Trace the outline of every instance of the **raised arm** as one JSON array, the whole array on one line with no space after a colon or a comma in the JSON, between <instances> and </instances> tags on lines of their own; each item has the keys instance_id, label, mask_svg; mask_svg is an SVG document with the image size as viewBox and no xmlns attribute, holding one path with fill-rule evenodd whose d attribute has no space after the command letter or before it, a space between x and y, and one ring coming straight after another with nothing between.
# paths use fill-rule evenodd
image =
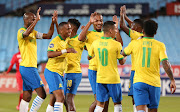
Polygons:
<instances>
[{"instance_id":1,"label":"raised arm","mask_svg":"<svg viewBox=\"0 0 180 112\"><path fill-rule=\"evenodd\" d=\"M84 27L79 35L79 36L78 40L81 41L85 41L86 39L86 35L88 30L91 25L92 23L93 25L94 19L95 14L96 16L96 12L91 14L89 22L87 23L85 27Z\"/></svg>"},{"instance_id":2,"label":"raised arm","mask_svg":"<svg viewBox=\"0 0 180 112\"><path fill-rule=\"evenodd\" d=\"M162 63L163 67L165 71L169 77L171 81L170 87L172 95L176 90L176 87L175 80L173 76L173 72L172 71L171 66L168 60L163 60Z\"/></svg>"},{"instance_id":3,"label":"raised arm","mask_svg":"<svg viewBox=\"0 0 180 112\"><path fill-rule=\"evenodd\" d=\"M24 33L23 31L23 38L26 37L30 36L29 35L33 30L35 26L40 19L40 17L39 13L41 9L41 7L39 7L39 9L37 11L36 18L33 22L27 29Z\"/></svg>"},{"instance_id":4,"label":"raised arm","mask_svg":"<svg viewBox=\"0 0 180 112\"><path fill-rule=\"evenodd\" d=\"M134 21L130 20L126 14L126 6L125 5L123 6L124 10L124 17L130 27L131 27L131 26L133 22Z\"/></svg>"},{"instance_id":5,"label":"raised arm","mask_svg":"<svg viewBox=\"0 0 180 112\"><path fill-rule=\"evenodd\" d=\"M64 49L60 51L48 51L47 56L48 54L48 58L52 58L60 56L65 53L77 53L77 51L75 49L71 48L66 48L68 49Z\"/></svg>"},{"instance_id":6,"label":"raised arm","mask_svg":"<svg viewBox=\"0 0 180 112\"><path fill-rule=\"evenodd\" d=\"M125 21L124 16L125 16L124 12L125 14L125 10L123 6L120 8L120 27L128 36L129 34L129 29L126 24Z\"/></svg>"},{"instance_id":7,"label":"raised arm","mask_svg":"<svg viewBox=\"0 0 180 112\"><path fill-rule=\"evenodd\" d=\"M116 40L121 43L122 47L123 45L123 41L121 37L120 33L118 29L118 24L119 26L118 22L119 24L119 20L115 14L113 17L113 20L116 24L117 29Z\"/></svg>"},{"instance_id":8,"label":"raised arm","mask_svg":"<svg viewBox=\"0 0 180 112\"><path fill-rule=\"evenodd\" d=\"M54 11L54 13L52 17L52 20L49 31L46 35L46 33L43 33L43 39L51 39L54 32L54 24L58 23L57 22L57 11Z\"/></svg>"}]
</instances>

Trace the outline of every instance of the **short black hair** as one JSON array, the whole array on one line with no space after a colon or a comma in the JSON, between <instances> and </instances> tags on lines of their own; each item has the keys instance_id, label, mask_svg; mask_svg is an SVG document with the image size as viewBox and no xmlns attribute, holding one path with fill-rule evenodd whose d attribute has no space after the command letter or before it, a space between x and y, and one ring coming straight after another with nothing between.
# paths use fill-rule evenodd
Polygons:
<instances>
[{"instance_id":1,"label":"short black hair","mask_svg":"<svg viewBox=\"0 0 180 112\"><path fill-rule=\"evenodd\" d=\"M103 25L103 29L104 33L108 32L110 28L111 29L112 29L116 23L112 21L106 21Z\"/></svg>"},{"instance_id":2,"label":"short black hair","mask_svg":"<svg viewBox=\"0 0 180 112\"><path fill-rule=\"evenodd\" d=\"M67 22L62 22L60 23L59 23L58 27L60 28L69 23Z\"/></svg>"},{"instance_id":3,"label":"short black hair","mask_svg":"<svg viewBox=\"0 0 180 112\"><path fill-rule=\"evenodd\" d=\"M158 28L158 24L153 20L146 20L144 23L143 27L145 34L151 37L153 37L155 35Z\"/></svg>"},{"instance_id":4,"label":"short black hair","mask_svg":"<svg viewBox=\"0 0 180 112\"><path fill-rule=\"evenodd\" d=\"M73 18L74 19L70 19L67 21L71 24L72 24L77 27L78 30L81 24L77 19Z\"/></svg>"},{"instance_id":5,"label":"short black hair","mask_svg":"<svg viewBox=\"0 0 180 112\"><path fill-rule=\"evenodd\" d=\"M140 25L140 26L143 30L143 24L145 22L141 19L135 19L133 22Z\"/></svg>"}]
</instances>

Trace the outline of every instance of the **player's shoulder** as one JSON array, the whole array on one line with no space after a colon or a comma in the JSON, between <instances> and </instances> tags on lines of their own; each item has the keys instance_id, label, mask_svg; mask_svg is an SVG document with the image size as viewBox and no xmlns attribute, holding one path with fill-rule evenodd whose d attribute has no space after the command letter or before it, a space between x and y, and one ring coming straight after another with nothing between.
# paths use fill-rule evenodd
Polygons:
<instances>
[{"instance_id":1,"label":"player's shoulder","mask_svg":"<svg viewBox=\"0 0 180 112\"><path fill-rule=\"evenodd\" d=\"M18 32L21 33L27 30L25 29L27 28L22 27L20 28L19 28Z\"/></svg>"},{"instance_id":2,"label":"player's shoulder","mask_svg":"<svg viewBox=\"0 0 180 112\"><path fill-rule=\"evenodd\" d=\"M162 42L155 39L154 38L154 42L158 45L160 46L164 46L166 45Z\"/></svg>"}]
</instances>

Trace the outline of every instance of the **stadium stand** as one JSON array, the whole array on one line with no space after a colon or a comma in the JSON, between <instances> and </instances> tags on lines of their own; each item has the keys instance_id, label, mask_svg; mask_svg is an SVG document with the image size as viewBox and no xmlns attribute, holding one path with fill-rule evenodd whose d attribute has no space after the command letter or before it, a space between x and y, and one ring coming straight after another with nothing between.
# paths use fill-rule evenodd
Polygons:
<instances>
[{"instance_id":1,"label":"stadium stand","mask_svg":"<svg viewBox=\"0 0 180 112\"><path fill-rule=\"evenodd\" d=\"M167 2L174 2L177 0L113 0L113 2L109 0L98 0L100 1L96 0L66 0L65 3L74 4L84 4L88 3L92 4L94 3L99 4L97 3L101 4L114 3L149 3L150 8L150 12L152 12L156 10L158 10L162 7L165 7Z\"/></svg>"},{"instance_id":2,"label":"stadium stand","mask_svg":"<svg viewBox=\"0 0 180 112\"><path fill-rule=\"evenodd\" d=\"M17 52L18 43L17 40L17 30L21 27L23 26L23 21L22 17L0 17L0 45L1 43L0 50L0 71L4 71L9 65L10 59L11 59L13 54ZM157 21L159 25L158 31L156 36L154 37L158 40L164 42L167 48L167 51L169 59L172 64L179 64L180 62L180 58L177 57L180 55L180 49L179 45L180 39L179 37L180 33L178 30L180 29L180 17L178 16L160 16L157 18L153 18L153 20ZM38 63L47 61L47 53L46 51L50 40L40 40L42 41L37 41L38 51ZM35 29L40 32L47 32L49 28L49 26L51 22L51 17L41 17L41 19L38 23ZM127 46L130 41L130 39L124 32L120 32L124 42L124 47ZM80 17L75 17L81 21L82 25L86 25L89 19L89 17L82 17L78 16ZM81 62L84 63L88 63L87 56L87 51L83 51ZM59 17L58 19L59 23L61 21L66 21L69 19L67 18L72 18L74 17ZM105 16L103 21L112 20L112 17ZM134 20L135 19L139 17L137 16L130 16L130 19ZM53 34L53 38L58 35L55 28L55 33ZM130 64L130 57L128 57L126 64ZM78 35L81 31L81 29L78 29ZM91 25L90 30L94 29ZM9 29L11 30L6 30Z\"/></svg>"}]
</instances>

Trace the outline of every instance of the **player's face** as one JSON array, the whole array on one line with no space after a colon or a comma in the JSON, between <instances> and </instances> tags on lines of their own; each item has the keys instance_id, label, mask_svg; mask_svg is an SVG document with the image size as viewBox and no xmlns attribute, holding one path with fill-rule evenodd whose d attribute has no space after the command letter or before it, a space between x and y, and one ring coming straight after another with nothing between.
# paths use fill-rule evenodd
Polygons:
<instances>
[{"instance_id":1,"label":"player's face","mask_svg":"<svg viewBox=\"0 0 180 112\"><path fill-rule=\"evenodd\" d=\"M33 13L32 15L29 15L28 20L28 26L29 26L35 21L36 17Z\"/></svg>"},{"instance_id":2,"label":"player's face","mask_svg":"<svg viewBox=\"0 0 180 112\"><path fill-rule=\"evenodd\" d=\"M131 29L141 33L142 31L142 29L139 24L133 22L131 26Z\"/></svg>"},{"instance_id":3,"label":"player's face","mask_svg":"<svg viewBox=\"0 0 180 112\"><path fill-rule=\"evenodd\" d=\"M101 31L103 24L103 19L102 15L97 15L94 17L94 21L93 25L95 30L97 31Z\"/></svg>"},{"instance_id":4,"label":"player's face","mask_svg":"<svg viewBox=\"0 0 180 112\"><path fill-rule=\"evenodd\" d=\"M115 38L116 34L117 36L118 29L115 24L114 27L112 29L112 36L110 37Z\"/></svg>"},{"instance_id":5,"label":"player's face","mask_svg":"<svg viewBox=\"0 0 180 112\"><path fill-rule=\"evenodd\" d=\"M70 24L65 24L62 29L62 32L65 37L70 37L71 35L72 29Z\"/></svg>"}]
</instances>

